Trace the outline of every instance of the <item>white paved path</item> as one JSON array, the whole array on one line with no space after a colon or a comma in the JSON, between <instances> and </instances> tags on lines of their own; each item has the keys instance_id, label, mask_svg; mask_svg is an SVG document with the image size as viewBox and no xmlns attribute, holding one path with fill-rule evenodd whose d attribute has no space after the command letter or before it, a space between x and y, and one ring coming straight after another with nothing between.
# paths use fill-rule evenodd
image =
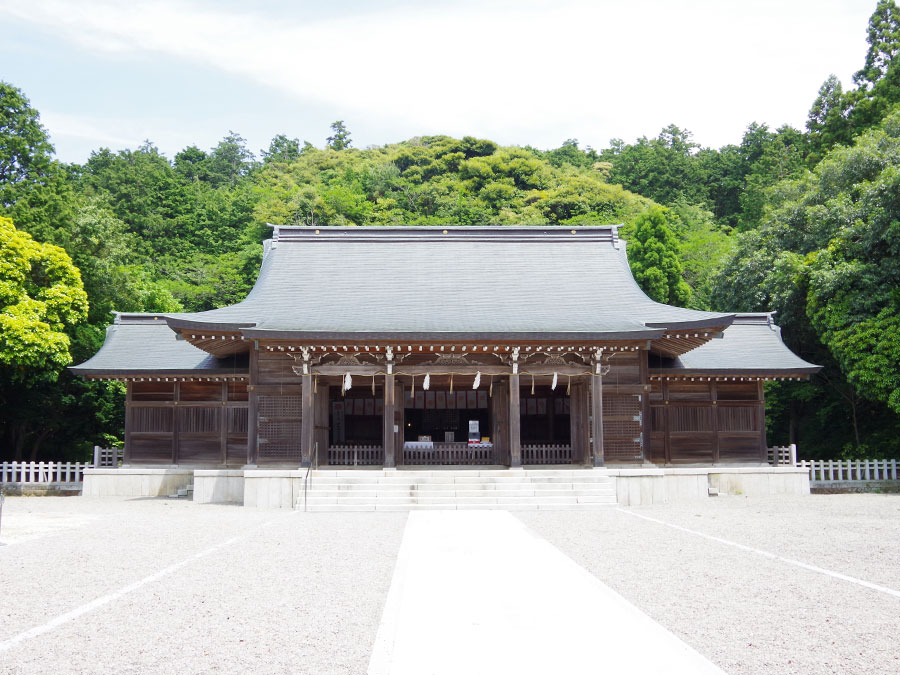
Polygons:
<instances>
[{"instance_id":1,"label":"white paved path","mask_svg":"<svg viewBox=\"0 0 900 675\"><path fill-rule=\"evenodd\" d=\"M410 513L369 668L370 675L506 674L657 673L703 675L721 670L505 511L432 511Z\"/></svg>"}]
</instances>

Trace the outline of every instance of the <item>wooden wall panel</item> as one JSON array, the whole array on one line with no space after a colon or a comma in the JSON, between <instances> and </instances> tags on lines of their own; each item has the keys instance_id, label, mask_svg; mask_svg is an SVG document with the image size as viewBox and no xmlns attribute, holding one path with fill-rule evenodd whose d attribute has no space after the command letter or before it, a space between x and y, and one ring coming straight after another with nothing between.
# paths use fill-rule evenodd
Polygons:
<instances>
[{"instance_id":1,"label":"wooden wall panel","mask_svg":"<svg viewBox=\"0 0 900 675\"><path fill-rule=\"evenodd\" d=\"M760 440L759 431L750 433L719 433L719 444L720 462L729 463L759 463L759 448Z\"/></svg>"},{"instance_id":2,"label":"wooden wall panel","mask_svg":"<svg viewBox=\"0 0 900 675\"><path fill-rule=\"evenodd\" d=\"M707 401L711 400L710 382L666 382L666 399L672 401Z\"/></svg>"},{"instance_id":3,"label":"wooden wall panel","mask_svg":"<svg viewBox=\"0 0 900 675\"><path fill-rule=\"evenodd\" d=\"M131 400L138 401L174 401L175 386L175 382L134 382L130 383L131 393Z\"/></svg>"},{"instance_id":4,"label":"wooden wall panel","mask_svg":"<svg viewBox=\"0 0 900 675\"><path fill-rule=\"evenodd\" d=\"M256 382L260 384L287 384L300 385L300 377L293 372L292 368L295 363L293 359L283 352L277 352L259 351L257 366L258 370Z\"/></svg>"},{"instance_id":5,"label":"wooden wall panel","mask_svg":"<svg viewBox=\"0 0 900 675\"><path fill-rule=\"evenodd\" d=\"M159 434L138 434L133 432L130 437L131 446L130 451L133 464L171 464L173 433Z\"/></svg>"},{"instance_id":6,"label":"wooden wall panel","mask_svg":"<svg viewBox=\"0 0 900 675\"><path fill-rule=\"evenodd\" d=\"M671 464L709 464L713 462L716 442L716 434L709 432L691 432L689 433L670 433L669 437Z\"/></svg>"},{"instance_id":7,"label":"wooden wall panel","mask_svg":"<svg viewBox=\"0 0 900 675\"><path fill-rule=\"evenodd\" d=\"M609 372L604 377L604 385L627 384L641 384L641 360L645 355L640 352L630 352L628 353L617 353L606 361L610 368Z\"/></svg>"},{"instance_id":8,"label":"wooden wall panel","mask_svg":"<svg viewBox=\"0 0 900 675\"><path fill-rule=\"evenodd\" d=\"M155 432L159 432L172 433L174 425L174 409L171 407L144 407L134 404L131 408L131 415L132 433Z\"/></svg>"}]
</instances>

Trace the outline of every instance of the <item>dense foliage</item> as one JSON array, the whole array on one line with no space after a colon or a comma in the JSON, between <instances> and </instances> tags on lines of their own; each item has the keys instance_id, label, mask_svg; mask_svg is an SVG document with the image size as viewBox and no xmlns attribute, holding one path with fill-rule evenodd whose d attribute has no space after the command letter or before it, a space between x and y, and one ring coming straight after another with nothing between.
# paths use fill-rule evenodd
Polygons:
<instances>
[{"instance_id":1,"label":"dense foliage","mask_svg":"<svg viewBox=\"0 0 900 675\"><path fill-rule=\"evenodd\" d=\"M900 11L893 0L879 0L868 26L868 50L850 89L829 75L811 105L805 130L750 123L738 145L700 148L689 131L674 124L632 143L614 138L605 149L581 148L574 138L557 148L503 147L485 139L424 136L381 147L356 149L344 121L334 122L322 147L279 133L257 157L234 131L208 151L192 145L168 159L149 142L131 151L96 150L83 165L59 164L38 115L19 88L0 82L0 217L4 245L0 266L0 457L60 458L82 456L93 443L109 443L122 434L122 385L74 379L63 367L69 360L84 361L100 347L112 311L197 311L240 301L255 280L268 223L320 225L563 225L621 223L635 277L650 296L663 302L723 311L777 310L786 342L803 357L825 368L808 383L773 383L768 386L770 443L798 442L803 456L900 456L900 184L900 64Z\"/></svg>"}]
</instances>

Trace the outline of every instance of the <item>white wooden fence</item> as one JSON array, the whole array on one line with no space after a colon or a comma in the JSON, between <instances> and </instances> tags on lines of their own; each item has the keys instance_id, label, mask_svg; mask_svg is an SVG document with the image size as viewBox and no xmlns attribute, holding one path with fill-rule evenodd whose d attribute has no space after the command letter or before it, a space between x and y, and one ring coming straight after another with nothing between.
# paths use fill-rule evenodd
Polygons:
<instances>
[{"instance_id":1,"label":"white wooden fence","mask_svg":"<svg viewBox=\"0 0 900 675\"><path fill-rule=\"evenodd\" d=\"M0 466L0 484L15 483L82 483L84 470L93 467L93 463L51 462L2 462Z\"/></svg>"},{"instance_id":2,"label":"white wooden fence","mask_svg":"<svg viewBox=\"0 0 900 675\"><path fill-rule=\"evenodd\" d=\"M857 482L898 480L898 460L803 460L798 463L798 466L809 469L811 482L819 483L826 482Z\"/></svg>"}]
</instances>

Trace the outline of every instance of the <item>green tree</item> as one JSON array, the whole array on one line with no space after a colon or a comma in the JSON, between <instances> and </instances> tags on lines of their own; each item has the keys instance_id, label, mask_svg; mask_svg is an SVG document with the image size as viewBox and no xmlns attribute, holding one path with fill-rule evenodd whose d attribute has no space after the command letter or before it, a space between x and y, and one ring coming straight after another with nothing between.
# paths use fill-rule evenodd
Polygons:
<instances>
[{"instance_id":1,"label":"green tree","mask_svg":"<svg viewBox=\"0 0 900 675\"><path fill-rule=\"evenodd\" d=\"M838 144L847 144L852 141L852 131L849 118L850 99L844 94L841 83L836 76L831 74L820 88L808 115L806 126L809 136L810 153L808 159L809 166L814 166L820 161L826 152Z\"/></svg>"},{"instance_id":2,"label":"green tree","mask_svg":"<svg viewBox=\"0 0 900 675\"><path fill-rule=\"evenodd\" d=\"M87 317L88 303L79 272L65 251L56 246L36 242L27 233L17 230L10 219L0 217L0 367L5 378L15 381L30 382L55 379L60 369L71 362L69 330Z\"/></svg>"},{"instance_id":3,"label":"green tree","mask_svg":"<svg viewBox=\"0 0 900 675\"><path fill-rule=\"evenodd\" d=\"M686 305L690 297L690 289L683 279L683 268L678 255L678 244L667 223L666 211L659 207L653 207L636 218L634 232L628 246L628 255L630 267L638 284L650 298L658 302L681 306Z\"/></svg>"},{"instance_id":4,"label":"green tree","mask_svg":"<svg viewBox=\"0 0 900 675\"><path fill-rule=\"evenodd\" d=\"M0 80L0 207L10 207L20 195L40 182L48 171L54 151L46 131L41 124L38 112L30 106L30 102L19 89Z\"/></svg>"},{"instance_id":5,"label":"green tree","mask_svg":"<svg viewBox=\"0 0 900 675\"><path fill-rule=\"evenodd\" d=\"M330 126L333 134L326 139L326 143L328 148L339 151L349 148L352 142L350 137L351 135L349 131L346 127L343 120L334 121Z\"/></svg>"},{"instance_id":6,"label":"green tree","mask_svg":"<svg viewBox=\"0 0 900 675\"><path fill-rule=\"evenodd\" d=\"M683 197L692 203L704 203L709 195L702 173L702 164L696 155L699 146L691 140L692 133L673 124L663 128L656 138L641 137L634 145L627 145L616 139L611 142L611 147L600 154L600 159L611 162L610 181L619 183L627 189L664 205L668 205Z\"/></svg>"},{"instance_id":7,"label":"green tree","mask_svg":"<svg viewBox=\"0 0 900 675\"><path fill-rule=\"evenodd\" d=\"M897 55L900 51L900 11L897 7L894 0L879 0L875 10L869 20L867 38L869 46L863 68L853 75L854 82L862 88L868 88L878 83L888 72L892 66Z\"/></svg>"},{"instance_id":8,"label":"green tree","mask_svg":"<svg viewBox=\"0 0 900 675\"><path fill-rule=\"evenodd\" d=\"M278 134L271 140L268 150L261 151L261 155L265 163L274 162L291 162L297 160L301 153L301 149L299 139L295 138L291 139L283 134Z\"/></svg>"},{"instance_id":9,"label":"green tree","mask_svg":"<svg viewBox=\"0 0 900 675\"><path fill-rule=\"evenodd\" d=\"M873 453L900 453L900 365L900 329L896 318L900 313L900 268L897 264L900 242L900 112L894 112L880 126L861 135L851 147L835 147L813 170L797 179L782 182L772 189L773 202L759 228L740 237L733 257L721 269L714 300L723 309L742 310L776 309L789 346L806 358L824 365L816 408L848 411L849 426L841 427L841 417L831 418L830 433L816 440L837 453L844 444L853 452L867 444Z\"/></svg>"}]
</instances>

